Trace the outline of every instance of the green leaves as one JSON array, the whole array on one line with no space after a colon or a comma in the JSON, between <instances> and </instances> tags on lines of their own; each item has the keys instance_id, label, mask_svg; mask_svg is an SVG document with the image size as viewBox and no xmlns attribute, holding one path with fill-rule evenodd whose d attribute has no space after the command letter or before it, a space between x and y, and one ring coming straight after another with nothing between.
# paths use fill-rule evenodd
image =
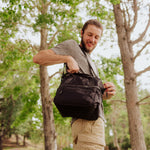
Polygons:
<instances>
[{"instance_id":1,"label":"green leaves","mask_svg":"<svg viewBox=\"0 0 150 150\"><path fill-rule=\"evenodd\" d=\"M110 2L114 5L116 5L120 3L120 0L110 0Z\"/></svg>"},{"instance_id":2,"label":"green leaves","mask_svg":"<svg viewBox=\"0 0 150 150\"><path fill-rule=\"evenodd\" d=\"M9 7L5 8L4 6L3 11L0 12L1 18L0 26L2 26L6 28L10 28L15 27L17 22L19 21L21 17L21 13L18 9L17 7Z\"/></svg>"},{"instance_id":3,"label":"green leaves","mask_svg":"<svg viewBox=\"0 0 150 150\"><path fill-rule=\"evenodd\" d=\"M82 0L52 0L50 1L58 4L60 3L61 4L67 4L69 6L77 6L78 5L82 2L84 1Z\"/></svg>"},{"instance_id":4,"label":"green leaves","mask_svg":"<svg viewBox=\"0 0 150 150\"><path fill-rule=\"evenodd\" d=\"M45 25L50 24L50 25L54 23L54 16L50 14L46 14L42 15L44 14L39 14L36 20L36 23L34 24L33 25L34 30L37 31L38 31L39 26L41 28L45 28Z\"/></svg>"},{"instance_id":5,"label":"green leaves","mask_svg":"<svg viewBox=\"0 0 150 150\"><path fill-rule=\"evenodd\" d=\"M118 75L123 76L123 71L122 66L121 59L120 57L114 58L107 58L99 56L101 58L96 61L97 66L101 66L99 67L99 71L100 77L104 80L108 79L107 80L107 81L116 80L116 76ZM100 60L102 61L99 61Z\"/></svg>"},{"instance_id":6,"label":"green leaves","mask_svg":"<svg viewBox=\"0 0 150 150\"><path fill-rule=\"evenodd\" d=\"M114 15L112 10L111 7L110 3L109 3L105 1L106 2L99 0L92 0L94 1L89 1L86 6L86 7L88 14L89 15L93 17L95 17L102 22L105 21L110 22L108 21L113 21L114 19Z\"/></svg>"},{"instance_id":7,"label":"green leaves","mask_svg":"<svg viewBox=\"0 0 150 150\"><path fill-rule=\"evenodd\" d=\"M34 70L35 67L32 61L32 56L33 54L31 50L32 50L30 45L29 42L22 40L17 41L17 39L14 43L10 42L2 48L1 58L0 71L1 75L0 80L0 84L2 88L0 90L1 96L7 99L11 96L11 100L14 105L11 108L12 118L11 116L12 121L10 125L13 127L17 126L21 123L25 122L28 117L36 111L37 106L37 102L39 98L39 92L37 87L39 84L39 77L37 73L36 69ZM8 107L7 105L6 108Z\"/></svg>"}]
</instances>

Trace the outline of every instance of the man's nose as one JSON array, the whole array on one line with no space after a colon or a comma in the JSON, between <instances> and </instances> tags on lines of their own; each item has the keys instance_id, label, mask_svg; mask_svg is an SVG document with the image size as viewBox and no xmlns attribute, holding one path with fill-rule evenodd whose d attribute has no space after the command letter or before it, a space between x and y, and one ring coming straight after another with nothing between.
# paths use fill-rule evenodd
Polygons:
<instances>
[{"instance_id":1,"label":"man's nose","mask_svg":"<svg viewBox=\"0 0 150 150\"><path fill-rule=\"evenodd\" d=\"M93 37L91 37L91 42L94 43L95 43L95 38Z\"/></svg>"}]
</instances>

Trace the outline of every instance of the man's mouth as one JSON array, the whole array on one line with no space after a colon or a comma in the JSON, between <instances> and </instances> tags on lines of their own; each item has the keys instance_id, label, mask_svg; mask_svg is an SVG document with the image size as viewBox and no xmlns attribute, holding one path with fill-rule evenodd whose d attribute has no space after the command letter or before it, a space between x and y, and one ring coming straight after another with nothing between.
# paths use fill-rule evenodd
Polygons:
<instances>
[{"instance_id":1,"label":"man's mouth","mask_svg":"<svg viewBox=\"0 0 150 150\"><path fill-rule=\"evenodd\" d=\"M92 47L94 45L91 43L87 43L88 47Z\"/></svg>"}]
</instances>

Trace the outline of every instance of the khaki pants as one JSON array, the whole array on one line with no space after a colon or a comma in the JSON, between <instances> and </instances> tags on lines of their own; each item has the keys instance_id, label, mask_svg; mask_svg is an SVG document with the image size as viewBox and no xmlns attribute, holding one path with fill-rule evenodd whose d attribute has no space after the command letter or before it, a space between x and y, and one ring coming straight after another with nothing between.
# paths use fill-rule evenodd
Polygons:
<instances>
[{"instance_id":1,"label":"khaki pants","mask_svg":"<svg viewBox=\"0 0 150 150\"><path fill-rule=\"evenodd\" d=\"M104 125L103 119L99 118L95 121L90 121L82 119L77 119L72 125L72 130L73 142L73 146L74 150L104 150L105 142Z\"/></svg>"}]
</instances>

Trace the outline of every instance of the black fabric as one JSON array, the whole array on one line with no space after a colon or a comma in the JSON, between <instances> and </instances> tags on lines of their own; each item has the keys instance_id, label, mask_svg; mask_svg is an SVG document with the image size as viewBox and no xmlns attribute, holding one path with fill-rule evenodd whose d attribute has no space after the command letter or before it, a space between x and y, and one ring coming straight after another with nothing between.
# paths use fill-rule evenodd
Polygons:
<instances>
[{"instance_id":1,"label":"black fabric","mask_svg":"<svg viewBox=\"0 0 150 150\"><path fill-rule=\"evenodd\" d=\"M102 82L99 78L91 76L87 74L82 74L78 73L74 74L66 73L67 74L63 74L61 83L58 89L57 90L56 95L54 99L54 102L60 113L63 117L72 117L90 120L96 120L99 116L99 107L102 103L102 95L104 91L103 83Z\"/></svg>"}]
</instances>

